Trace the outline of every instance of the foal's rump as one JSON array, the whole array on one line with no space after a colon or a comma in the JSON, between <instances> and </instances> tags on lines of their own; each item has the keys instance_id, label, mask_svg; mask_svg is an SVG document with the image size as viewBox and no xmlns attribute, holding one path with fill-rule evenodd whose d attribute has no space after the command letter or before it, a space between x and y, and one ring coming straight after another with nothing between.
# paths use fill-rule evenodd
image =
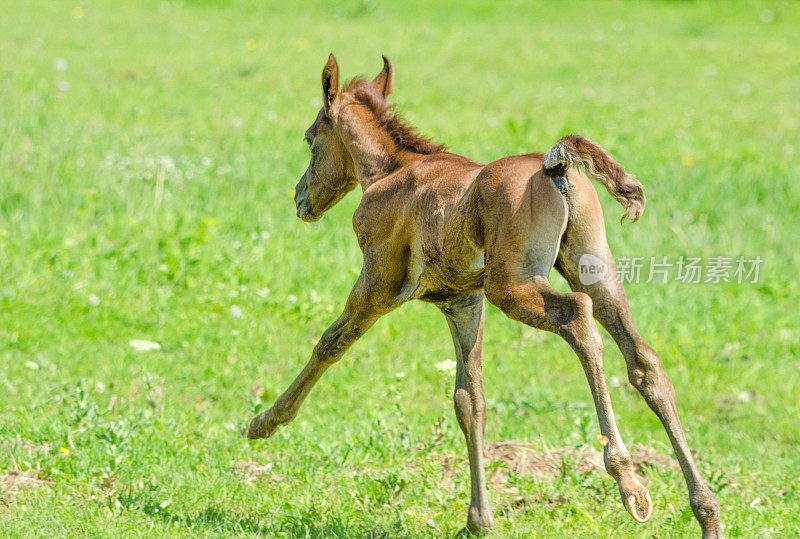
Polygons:
<instances>
[{"instance_id":1,"label":"foal's rump","mask_svg":"<svg viewBox=\"0 0 800 539\"><path fill-rule=\"evenodd\" d=\"M565 234L573 236L572 242L608 258L603 217L598 198L589 178L599 181L626 210L625 215L635 221L641 216L646 201L641 183L626 171L602 147L579 135L570 135L561 139L545 154L531 154L506 157L486 165L476 180L477 210L483 233L487 273L500 271L508 277L521 279L535 275L547 276L567 238ZM588 176L578 169L578 164L585 168Z\"/></svg>"},{"instance_id":2,"label":"foal's rump","mask_svg":"<svg viewBox=\"0 0 800 539\"><path fill-rule=\"evenodd\" d=\"M543 171L544 154L530 154L505 157L486 165L476 180L477 211L483 234L487 276L493 272L504 273L504 278L523 279L534 274L547 275L554 264L561 238L566 227L569 214L567 200Z\"/></svg>"}]
</instances>

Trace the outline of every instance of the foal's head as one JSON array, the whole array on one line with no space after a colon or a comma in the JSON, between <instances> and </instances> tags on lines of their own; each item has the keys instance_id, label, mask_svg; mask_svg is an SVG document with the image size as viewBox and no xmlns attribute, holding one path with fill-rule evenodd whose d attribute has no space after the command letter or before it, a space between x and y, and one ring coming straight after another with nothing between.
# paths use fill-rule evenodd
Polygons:
<instances>
[{"instance_id":1,"label":"foal's head","mask_svg":"<svg viewBox=\"0 0 800 539\"><path fill-rule=\"evenodd\" d=\"M305 133L305 140L311 150L311 162L295 189L295 200L298 217L305 221L310 222L318 220L322 214L335 204L357 185L356 168L351 155L342 138L341 128L336 122L346 100L339 88L338 64L332 53L322 72L323 105L315 120ZM384 57L385 65L380 74L370 83L381 89L384 98L390 93L392 76L391 63Z\"/></svg>"},{"instance_id":2,"label":"foal's head","mask_svg":"<svg viewBox=\"0 0 800 539\"><path fill-rule=\"evenodd\" d=\"M331 54L322 72L323 105L312 125L306 130L305 139L311 150L311 162L295 189L295 200L298 216L305 221L315 221L356 186L362 177L377 177L387 174L398 165L398 156L404 152L427 154L442 151L444 147L434 144L418 135L396 115L386 99L392 91L393 73L391 62L384 56L384 65L379 74L371 81L357 78L348 83L344 89L340 91L338 67L335 57Z\"/></svg>"}]
</instances>

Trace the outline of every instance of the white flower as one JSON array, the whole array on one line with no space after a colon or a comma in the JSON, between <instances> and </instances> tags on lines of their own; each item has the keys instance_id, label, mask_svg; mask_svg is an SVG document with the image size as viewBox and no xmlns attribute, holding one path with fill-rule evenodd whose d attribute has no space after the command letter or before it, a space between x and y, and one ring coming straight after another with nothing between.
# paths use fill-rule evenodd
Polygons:
<instances>
[{"instance_id":1,"label":"white flower","mask_svg":"<svg viewBox=\"0 0 800 539\"><path fill-rule=\"evenodd\" d=\"M162 155L155 158L154 163L156 162L161 165L164 169L172 171L176 169L174 160L171 156L167 155Z\"/></svg>"},{"instance_id":2,"label":"white flower","mask_svg":"<svg viewBox=\"0 0 800 539\"><path fill-rule=\"evenodd\" d=\"M88 302L90 306L98 306L100 303L100 298L95 294L90 294L88 297Z\"/></svg>"},{"instance_id":3,"label":"white flower","mask_svg":"<svg viewBox=\"0 0 800 539\"><path fill-rule=\"evenodd\" d=\"M25 364L26 367L33 370L37 370L39 369L39 365L37 363L30 361L26 361Z\"/></svg>"},{"instance_id":4,"label":"white flower","mask_svg":"<svg viewBox=\"0 0 800 539\"><path fill-rule=\"evenodd\" d=\"M270 289L268 288L261 288L256 291L256 294L260 297L265 298L269 296L270 294Z\"/></svg>"},{"instance_id":5,"label":"white flower","mask_svg":"<svg viewBox=\"0 0 800 539\"><path fill-rule=\"evenodd\" d=\"M439 371L445 373L449 375L455 375L457 365L456 361L451 360L447 359L449 360L444 360L439 362L435 364L435 368Z\"/></svg>"},{"instance_id":6,"label":"white flower","mask_svg":"<svg viewBox=\"0 0 800 539\"><path fill-rule=\"evenodd\" d=\"M401 371L402 372L397 372L395 375L397 379L402 379L406 377L406 373Z\"/></svg>"},{"instance_id":7,"label":"white flower","mask_svg":"<svg viewBox=\"0 0 800 539\"><path fill-rule=\"evenodd\" d=\"M232 305L229 310L229 313L231 317L236 318L242 318L243 314L242 308L237 305Z\"/></svg>"},{"instance_id":8,"label":"white flower","mask_svg":"<svg viewBox=\"0 0 800 539\"><path fill-rule=\"evenodd\" d=\"M67 69L68 65L67 60L63 58L56 58L53 63L53 66L55 70L59 71L63 71Z\"/></svg>"},{"instance_id":9,"label":"white flower","mask_svg":"<svg viewBox=\"0 0 800 539\"><path fill-rule=\"evenodd\" d=\"M159 343L147 340L139 339L136 339L129 341L129 345L136 350L141 352L150 351L157 351L161 349L161 347Z\"/></svg>"},{"instance_id":10,"label":"white flower","mask_svg":"<svg viewBox=\"0 0 800 539\"><path fill-rule=\"evenodd\" d=\"M288 302L292 303L296 303L298 299L296 295L291 294L286 297L286 298Z\"/></svg>"}]
</instances>

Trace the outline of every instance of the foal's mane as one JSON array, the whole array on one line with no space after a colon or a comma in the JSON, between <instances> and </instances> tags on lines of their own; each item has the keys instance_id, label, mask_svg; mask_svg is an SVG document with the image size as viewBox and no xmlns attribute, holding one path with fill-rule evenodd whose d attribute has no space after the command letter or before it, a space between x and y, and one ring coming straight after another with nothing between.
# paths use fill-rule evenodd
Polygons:
<instances>
[{"instance_id":1,"label":"foal's mane","mask_svg":"<svg viewBox=\"0 0 800 539\"><path fill-rule=\"evenodd\" d=\"M343 91L349 91L357 101L367 107L373 115L381 128L388 133L400 149L421 154L433 154L445 151L445 145L438 145L433 143L428 139L417 134L411 126L404 122L373 84L362 78L356 77L345 84Z\"/></svg>"}]
</instances>

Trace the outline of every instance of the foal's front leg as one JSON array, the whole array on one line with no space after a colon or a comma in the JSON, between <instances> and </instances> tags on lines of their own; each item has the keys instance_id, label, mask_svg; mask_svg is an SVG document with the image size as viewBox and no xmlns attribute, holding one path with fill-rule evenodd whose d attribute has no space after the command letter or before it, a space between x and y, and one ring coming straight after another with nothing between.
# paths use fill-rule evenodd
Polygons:
<instances>
[{"instance_id":1,"label":"foal's front leg","mask_svg":"<svg viewBox=\"0 0 800 539\"><path fill-rule=\"evenodd\" d=\"M482 363L481 359L484 315L484 294L480 292L442 309L446 316L454 342L457 359L456 385L454 395L455 410L457 419L465 437L469 456L471 487L471 501L468 515L467 528L473 532L488 531L493 524L493 514L488 501L483 460L486 413L482 382Z\"/></svg>"},{"instance_id":2,"label":"foal's front leg","mask_svg":"<svg viewBox=\"0 0 800 539\"><path fill-rule=\"evenodd\" d=\"M318 380L329 367L341 358L345 351L383 314L390 309L381 307L381 303L376 300L376 295L370 292L370 286L363 272L351 292L342 315L326 330L314 349L310 360L288 389L281 395L270 409L254 417L247 433L249 439L267 438L275 432L278 426L293 419L303 401Z\"/></svg>"}]
</instances>

